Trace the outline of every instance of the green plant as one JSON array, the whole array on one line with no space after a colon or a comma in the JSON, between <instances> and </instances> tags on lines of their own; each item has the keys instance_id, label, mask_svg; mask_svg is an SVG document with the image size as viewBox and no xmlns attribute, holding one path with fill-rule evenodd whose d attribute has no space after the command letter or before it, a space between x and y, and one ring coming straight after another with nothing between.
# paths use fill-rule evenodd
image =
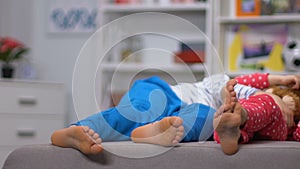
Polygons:
<instances>
[{"instance_id":1,"label":"green plant","mask_svg":"<svg viewBox=\"0 0 300 169\"><path fill-rule=\"evenodd\" d=\"M21 42L17 40L10 37L6 37L2 38L0 36L0 61L1 61L5 64L9 64L14 61L22 58L24 54L28 52L29 49Z\"/></svg>"}]
</instances>

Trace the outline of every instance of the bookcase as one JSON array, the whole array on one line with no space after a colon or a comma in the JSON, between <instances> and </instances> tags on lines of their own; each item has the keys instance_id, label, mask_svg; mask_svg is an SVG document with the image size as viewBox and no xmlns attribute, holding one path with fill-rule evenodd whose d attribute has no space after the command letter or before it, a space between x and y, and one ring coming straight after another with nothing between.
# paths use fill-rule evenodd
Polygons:
<instances>
[{"instance_id":1,"label":"bookcase","mask_svg":"<svg viewBox=\"0 0 300 169\"><path fill-rule=\"evenodd\" d=\"M124 3L120 4L107 0L102 2L100 9L102 15L101 20L104 27L110 24L121 23L107 32L113 35L106 39L103 45L112 45L111 50L109 50L98 67L96 83L96 97L98 105L101 109L105 109L117 103L124 92L128 90L134 80L155 75L160 77L172 85L181 82L192 82L203 78L204 75L213 71L212 66L211 48L212 30L213 21L212 14L212 0L190 2L186 3L157 3ZM193 58L182 58L178 61L175 56L187 46L196 51L200 51L197 55L201 57L200 61L193 62ZM189 59L188 63L182 61L181 59ZM113 44L111 40L116 41L117 38L118 43Z\"/></svg>"},{"instance_id":2,"label":"bookcase","mask_svg":"<svg viewBox=\"0 0 300 169\"><path fill-rule=\"evenodd\" d=\"M215 1L214 8L215 22L214 30L215 34L214 39L215 45L224 64L226 72L232 76L260 71L262 72L267 71L267 72L283 74L292 73L297 73L300 69L291 71L287 65L287 61L284 55L286 49L289 42L294 41L300 41L300 13L294 12L287 12L275 13L267 15L247 16L236 16L237 0L223 0L221 1ZM247 51L247 45L252 47L256 43L258 50L262 53L261 51L267 49L269 53L267 54L258 54L247 60L245 56ZM277 42L272 44L272 48L268 49L267 41ZM260 6L261 10L264 6Z\"/></svg>"}]
</instances>

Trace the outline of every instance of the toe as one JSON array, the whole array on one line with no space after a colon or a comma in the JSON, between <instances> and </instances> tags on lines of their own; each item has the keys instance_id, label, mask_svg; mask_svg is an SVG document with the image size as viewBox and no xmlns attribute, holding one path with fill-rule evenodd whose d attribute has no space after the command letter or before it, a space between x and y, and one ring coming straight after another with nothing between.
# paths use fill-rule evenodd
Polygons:
<instances>
[{"instance_id":1,"label":"toe","mask_svg":"<svg viewBox=\"0 0 300 169\"><path fill-rule=\"evenodd\" d=\"M177 140L173 140L172 143L174 145L178 144L179 142Z\"/></svg>"},{"instance_id":2,"label":"toe","mask_svg":"<svg viewBox=\"0 0 300 169\"><path fill-rule=\"evenodd\" d=\"M175 139L178 143L180 141L182 137L181 137L177 135L175 138Z\"/></svg>"},{"instance_id":3,"label":"toe","mask_svg":"<svg viewBox=\"0 0 300 169\"><path fill-rule=\"evenodd\" d=\"M182 137L183 137L184 133L185 132L177 132L177 136Z\"/></svg>"},{"instance_id":4,"label":"toe","mask_svg":"<svg viewBox=\"0 0 300 169\"><path fill-rule=\"evenodd\" d=\"M169 119L169 123L173 126L178 127L182 125L183 124L183 120L179 117L172 117Z\"/></svg>"},{"instance_id":5,"label":"toe","mask_svg":"<svg viewBox=\"0 0 300 169\"><path fill-rule=\"evenodd\" d=\"M102 142L101 138L99 138L95 140L95 143L98 144L102 143Z\"/></svg>"},{"instance_id":6,"label":"toe","mask_svg":"<svg viewBox=\"0 0 300 169\"><path fill-rule=\"evenodd\" d=\"M91 146L91 154L98 154L103 151L103 147L102 146L98 144L95 144Z\"/></svg>"},{"instance_id":7,"label":"toe","mask_svg":"<svg viewBox=\"0 0 300 169\"><path fill-rule=\"evenodd\" d=\"M180 126L177 128L177 132L183 132L184 130L184 126Z\"/></svg>"},{"instance_id":8,"label":"toe","mask_svg":"<svg viewBox=\"0 0 300 169\"><path fill-rule=\"evenodd\" d=\"M81 126L81 127L85 133L86 132L87 132L91 129L87 126Z\"/></svg>"},{"instance_id":9,"label":"toe","mask_svg":"<svg viewBox=\"0 0 300 169\"><path fill-rule=\"evenodd\" d=\"M94 130L90 129L88 132L89 135L92 136L93 136L94 132Z\"/></svg>"},{"instance_id":10,"label":"toe","mask_svg":"<svg viewBox=\"0 0 300 169\"><path fill-rule=\"evenodd\" d=\"M99 134L95 133L94 133L92 137L94 139L95 139L99 138Z\"/></svg>"}]
</instances>

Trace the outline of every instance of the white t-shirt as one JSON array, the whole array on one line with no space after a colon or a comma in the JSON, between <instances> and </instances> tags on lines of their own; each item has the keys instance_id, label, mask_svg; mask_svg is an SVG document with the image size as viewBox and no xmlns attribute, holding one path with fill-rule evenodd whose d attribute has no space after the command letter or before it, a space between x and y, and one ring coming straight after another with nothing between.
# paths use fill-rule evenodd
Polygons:
<instances>
[{"instance_id":1,"label":"white t-shirt","mask_svg":"<svg viewBox=\"0 0 300 169\"><path fill-rule=\"evenodd\" d=\"M171 87L172 89L181 100L188 104L196 103L200 103L211 107L216 109L220 107L223 103L221 95L222 88L226 85L227 81L230 79L227 75L221 74L217 74L204 78L202 81L193 83L180 83ZM255 93L258 89L243 85L237 84L234 88L235 92L237 93L237 97L238 99L243 98L247 98Z\"/></svg>"}]
</instances>

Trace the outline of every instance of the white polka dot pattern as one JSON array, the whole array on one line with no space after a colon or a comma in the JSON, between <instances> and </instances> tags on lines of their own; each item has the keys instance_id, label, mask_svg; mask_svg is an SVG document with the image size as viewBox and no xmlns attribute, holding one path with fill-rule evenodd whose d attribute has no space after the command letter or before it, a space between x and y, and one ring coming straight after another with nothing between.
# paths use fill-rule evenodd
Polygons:
<instances>
[{"instance_id":1,"label":"white polka dot pattern","mask_svg":"<svg viewBox=\"0 0 300 169\"><path fill-rule=\"evenodd\" d=\"M272 97L266 94L261 94L263 95L258 95L249 97L246 101L245 99L240 100L240 102L245 109L248 113L248 119L242 131L243 141L247 142L252 139L253 135L262 139L279 140L286 140L288 132L286 123L283 118L282 113L279 107L274 101Z\"/></svg>"},{"instance_id":2,"label":"white polka dot pattern","mask_svg":"<svg viewBox=\"0 0 300 169\"><path fill-rule=\"evenodd\" d=\"M268 87L269 87L268 76L270 74L266 73L262 74L263 73L254 73L256 74L244 75L240 76L235 78L239 84L247 85L250 86L255 87L259 89L264 89Z\"/></svg>"}]
</instances>

